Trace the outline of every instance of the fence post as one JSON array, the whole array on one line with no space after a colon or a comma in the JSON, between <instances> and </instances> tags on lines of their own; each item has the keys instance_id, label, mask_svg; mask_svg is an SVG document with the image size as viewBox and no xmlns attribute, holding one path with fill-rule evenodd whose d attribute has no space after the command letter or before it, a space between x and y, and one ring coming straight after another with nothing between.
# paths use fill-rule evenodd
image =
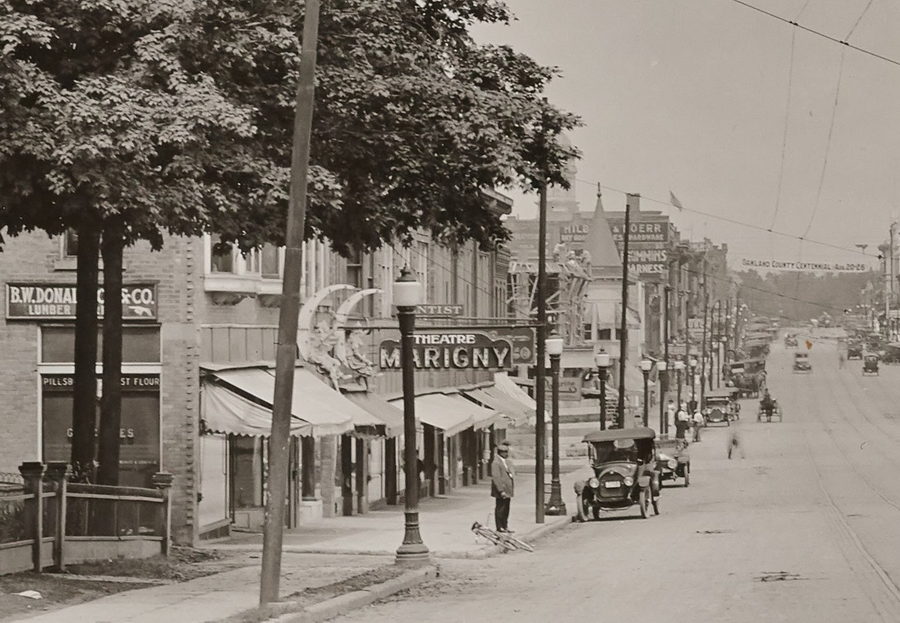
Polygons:
<instances>
[{"instance_id":1,"label":"fence post","mask_svg":"<svg viewBox=\"0 0 900 623\"><path fill-rule=\"evenodd\" d=\"M67 501L67 483L70 472L70 466L65 462L48 462L46 475L53 482L57 500L56 524L55 528L53 554L54 566L57 571L61 572L65 571L65 560L64 549L66 525Z\"/></svg>"},{"instance_id":2,"label":"fence post","mask_svg":"<svg viewBox=\"0 0 900 623\"><path fill-rule=\"evenodd\" d=\"M164 531L162 545L162 555L168 556L171 537L171 489L174 477L171 473L159 472L152 475L152 483L154 487L162 491L164 495Z\"/></svg>"},{"instance_id":3,"label":"fence post","mask_svg":"<svg viewBox=\"0 0 900 623\"><path fill-rule=\"evenodd\" d=\"M41 573L42 569L43 510L43 486L42 479L45 468L44 463L31 461L24 462L18 467L24 481L24 489L26 493L34 494L29 517L33 533L32 553L33 569L34 573Z\"/></svg>"}]
</instances>

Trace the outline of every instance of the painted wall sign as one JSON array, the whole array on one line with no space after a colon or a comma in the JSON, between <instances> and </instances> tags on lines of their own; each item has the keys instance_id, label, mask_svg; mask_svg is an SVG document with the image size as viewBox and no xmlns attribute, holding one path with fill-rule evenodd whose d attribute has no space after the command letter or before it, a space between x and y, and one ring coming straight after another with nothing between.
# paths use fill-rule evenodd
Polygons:
<instances>
[{"instance_id":1,"label":"painted wall sign","mask_svg":"<svg viewBox=\"0 0 900 623\"><path fill-rule=\"evenodd\" d=\"M629 246L632 243L668 243L669 226L668 219L663 219L650 221L646 220L633 221L629 223ZM624 238L624 216L622 217L608 217L608 221L613 235L614 240L618 243L622 242Z\"/></svg>"},{"instance_id":2,"label":"painted wall sign","mask_svg":"<svg viewBox=\"0 0 900 623\"><path fill-rule=\"evenodd\" d=\"M6 319L30 319L74 320L76 311L76 286L72 284L30 283L12 282L6 284ZM123 320L152 320L158 317L158 304L156 283L124 284L122 293L123 311ZM104 290L101 285L97 292L98 318L103 316Z\"/></svg>"},{"instance_id":3,"label":"painted wall sign","mask_svg":"<svg viewBox=\"0 0 900 623\"><path fill-rule=\"evenodd\" d=\"M741 258L741 268L760 268L766 270L796 272L827 272L850 273L860 273L869 271L871 267L864 263L840 262L814 262L784 261L768 258Z\"/></svg>"},{"instance_id":4,"label":"painted wall sign","mask_svg":"<svg viewBox=\"0 0 900 623\"><path fill-rule=\"evenodd\" d=\"M533 328L508 328L492 330L451 329L419 331L414 336L413 360L415 368L436 370L443 369L507 369L516 364L533 364L535 357L535 333ZM400 369L400 348L399 339L384 339L379 345L379 366L383 369Z\"/></svg>"}]
</instances>

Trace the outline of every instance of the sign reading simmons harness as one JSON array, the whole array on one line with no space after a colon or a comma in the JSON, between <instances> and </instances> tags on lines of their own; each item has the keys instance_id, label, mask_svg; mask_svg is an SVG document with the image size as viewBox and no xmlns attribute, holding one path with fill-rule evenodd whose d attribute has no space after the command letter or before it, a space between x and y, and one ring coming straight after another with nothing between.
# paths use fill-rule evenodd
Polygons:
<instances>
[{"instance_id":1,"label":"sign reading simmons harness","mask_svg":"<svg viewBox=\"0 0 900 623\"><path fill-rule=\"evenodd\" d=\"M533 328L507 328L492 330L469 330L462 329L420 330L414 336L413 359L415 369L507 369L516 364L533 364L535 359L535 333ZM379 364L382 369L400 369L400 348L399 339L385 339L380 343Z\"/></svg>"},{"instance_id":2,"label":"sign reading simmons harness","mask_svg":"<svg viewBox=\"0 0 900 623\"><path fill-rule=\"evenodd\" d=\"M76 286L68 284L32 283L6 283L6 319L39 319L70 320L75 318L76 310ZM158 304L156 284L148 283L123 285L122 296L123 310L122 315L124 320L152 320L157 318ZM104 290L101 285L97 292L98 317L103 317Z\"/></svg>"}]
</instances>

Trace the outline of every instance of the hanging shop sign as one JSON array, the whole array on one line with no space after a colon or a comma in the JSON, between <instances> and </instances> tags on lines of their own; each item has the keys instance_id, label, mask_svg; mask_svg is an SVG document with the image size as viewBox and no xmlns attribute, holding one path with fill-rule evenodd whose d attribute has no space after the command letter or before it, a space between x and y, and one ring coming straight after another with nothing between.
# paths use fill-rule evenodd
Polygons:
<instances>
[{"instance_id":1,"label":"hanging shop sign","mask_svg":"<svg viewBox=\"0 0 900 623\"><path fill-rule=\"evenodd\" d=\"M749 269L754 268L774 271L801 272L815 273L822 272L853 273L861 273L869 271L871 267L864 263L842 262L817 262L785 261L769 258L741 258L742 268Z\"/></svg>"},{"instance_id":2,"label":"hanging shop sign","mask_svg":"<svg viewBox=\"0 0 900 623\"><path fill-rule=\"evenodd\" d=\"M506 369L519 364L532 365L535 360L535 330L528 327L469 330L462 328L417 331L414 336L413 359L415 368L436 370L445 369ZM400 338L381 340L379 351L379 364L382 369L400 369Z\"/></svg>"},{"instance_id":3,"label":"hanging shop sign","mask_svg":"<svg viewBox=\"0 0 900 623\"><path fill-rule=\"evenodd\" d=\"M71 284L36 283L11 282L6 284L6 318L12 320L74 320L76 313L76 286ZM122 290L123 320L153 320L157 318L158 308L157 287L155 283L124 284ZM98 317L103 317L104 290L102 286L97 290Z\"/></svg>"}]
</instances>

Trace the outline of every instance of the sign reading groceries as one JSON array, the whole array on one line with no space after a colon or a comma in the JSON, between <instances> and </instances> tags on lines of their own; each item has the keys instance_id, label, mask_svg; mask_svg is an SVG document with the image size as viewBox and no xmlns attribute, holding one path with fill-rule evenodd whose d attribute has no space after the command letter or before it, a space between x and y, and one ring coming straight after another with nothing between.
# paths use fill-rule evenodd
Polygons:
<instances>
[{"instance_id":1,"label":"sign reading groceries","mask_svg":"<svg viewBox=\"0 0 900 623\"><path fill-rule=\"evenodd\" d=\"M25 283L6 283L6 319L40 319L73 320L76 314L76 286L71 284ZM157 318L158 306L156 285L145 283L122 285L123 320L152 320ZM104 290L102 286L97 290L98 317L103 317Z\"/></svg>"},{"instance_id":2,"label":"sign reading groceries","mask_svg":"<svg viewBox=\"0 0 900 623\"><path fill-rule=\"evenodd\" d=\"M444 330L421 330L414 335L413 356L414 367L418 369L507 369L516 364L533 364L535 357L535 333L533 328L522 327L485 330L448 329ZM379 364L382 369L400 369L400 339L386 339L381 342L379 352Z\"/></svg>"}]
</instances>

